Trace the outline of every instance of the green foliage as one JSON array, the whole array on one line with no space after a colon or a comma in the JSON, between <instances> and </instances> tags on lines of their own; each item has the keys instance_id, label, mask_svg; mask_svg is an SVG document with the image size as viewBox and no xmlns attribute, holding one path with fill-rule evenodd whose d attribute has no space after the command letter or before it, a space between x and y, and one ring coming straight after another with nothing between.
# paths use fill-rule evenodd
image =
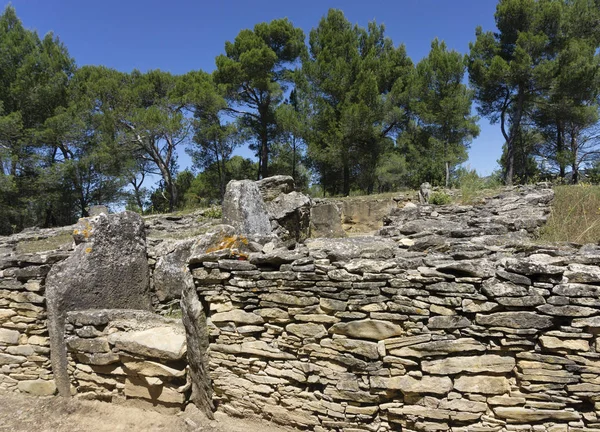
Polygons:
<instances>
[{"instance_id":1,"label":"green foliage","mask_svg":"<svg viewBox=\"0 0 600 432\"><path fill-rule=\"evenodd\" d=\"M570 242L582 244L589 243L598 243L600 239L600 187L582 183L578 185L560 186L554 188L555 194L551 209L551 213L546 225L541 229L540 240L547 242Z\"/></svg>"},{"instance_id":2,"label":"green foliage","mask_svg":"<svg viewBox=\"0 0 600 432\"><path fill-rule=\"evenodd\" d=\"M28 226L70 225L94 203L121 206L141 212L163 212L216 204L222 200L227 181L281 174L294 176L297 187L319 197L394 191L427 181L435 186L460 186L463 202L476 202L498 184L462 167L472 140L480 132L470 108L475 97L479 114L499 124L506 143L500 161L505 182L530 182L555 176L577 182L584 169L592 180L598 181L600 145L600 5L598 0L499 0L495 16L497 33L478 30L466 58L435 38L428 56L414 66L403 44L397 45L385 35L385 27L371 21L365 29L348 21L341 10L331 9L311 31L307 48L303 32L286 19L278 19L241 31L216 60L216 72L193 71L177 76L161 70L122 72L102 66L77 67L63 43L52 34L42 37L24 28L11 5L6 8L0 17L0 234L12 233ZM194 169L180 172L176 155L184 145L192 158ZM257 153L258 163L232 154L244 143ZM154 190L147 183L151 175L160 177ZM466 68L472 89L463 84ZM433 199L442 204L447 199L440 195Z\"/></svg>"},{"instance_id":3,"label":"green foliage","mask_svg":"<svg viewBox=\"0 0 600 432\"><path fill-rule=\"evenodd\" d=\"M452 198L447 194L443 192L437 191L431 194L429 201L430 204L437 205L446 205L451 203L452 202Z\"/></svg>"},{"instance_id":4,"label":"green foliage","mask_svg":"<svg viewBox=\"0 0 600 432\"><path fill-rule=\"evenodd\" d=\"M402 102L406 88L406 80L413 67L403 45L395 47L390 39L385 36L385 28L371 21L367 29L352 25L339 10L331 9L310 34L309 41L309 52L303 61L302 72L299 82L299 96L308 101L304 107L308 130L305 134L311 167L315 170L321 184L329 193L348 195L351 189L359 188L370 193L375 189L377 181L376 171L381 158L393 145L390 139L404 121L405 113Z\"/></svg>"},{"instance_id":5,"label":"green foliage","mask_svg":"<svg viewBox=\"0 0 600 432\"><path fill-rule=\"evenodd\" d=\"M573 180L577 181L580 166L585 165L596 152L599 142L588 129L598 122L598 97L600 90L600 53L597 49L600 43L600 10L597 0L576 0L570 1L500 0L495 17L499 33L483 32L481 28L476 29L477 40L471 44L468 62L470 81L475 89L480 114L500 123L506 146L502 162L506 182L511 184L514 177L531 178L536 176L532 156L538 156L545 165L557 170L559 176L564 178L567 166L571 167ZM531 133L542 135L536 146L531 145ZM536 125L532 131L530 124Z\"/></svg>"},{"instance_id":6,"label":"green foliage","mask_svg":"<svg viewBox=\"0 0 600 432\"><path fill-rule=\"evenodd\" d=\"M443 184L448 188L450 184L451 174L457 166L467 160L467 150L472 139L479 135L479 128L476 123L478 118L470 115L473 93L462 83L465 71L465 60L461 54L453 50L448 52L445 42L432 41L430 55L417 64L416 70L415 89L416 93L415 110L418 117L423 139L419 148L411 154L417 160L409 160L410 165L417 167L427 167L425 173L419 176L434 184Z\"/></svg>"},{"instance_id":7,"label":"green foliage","mask_svg":"<svg viewBox=\"0 0 600 432\"><path fill-rule=\"evenodd\" d=\"M218 206L214 206L209 208L203 212L203 216L208 218L217 219L221 219L222 217L222 208Z\"/></svg>"},{"instance_id":8,"label":"green foliage","mask_svg":"<svg viewBox=\"0 0 600 432\"><path fill-rule=\"evenodd\" d=\"M466 168L460 168L456 174L456 183L460 190L460 200L462 204L474 204L479 200L489 194L491 194L498 190L501 186L502 181L500 175L494 175L484 178L479 176L476 171Z\"/></svg>"},{"instance_id":9,"label":"green foliage","mask_svg":"<svg viewBox=\"0 0 600 432\"><path fill-rule=\"evenodd\" d=\"M269 156L270 146L277 134L276 109L283 99L287 84L291 78L291 68L305 49L303 30L294 27L288 19L277 19L267 23L257 24L253 30L247 29L241 31L233 42L225 42L225 55L221 55L216 58L217 69L214 73L215 82L223 89L225 95L230 102L229 111L238 115L242 124L252 135L256 143L253 147L259 156L260 173L263 178L269 176Z\"/></svg>"}]
</instances>

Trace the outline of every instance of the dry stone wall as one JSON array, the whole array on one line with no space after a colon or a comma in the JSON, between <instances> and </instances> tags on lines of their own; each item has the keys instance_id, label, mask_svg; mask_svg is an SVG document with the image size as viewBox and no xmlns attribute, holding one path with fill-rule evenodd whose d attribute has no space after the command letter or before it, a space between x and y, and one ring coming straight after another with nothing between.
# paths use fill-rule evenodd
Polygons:
<instances>
[{"instance_id":1,"label":"dry stone wall","mask_svg":"<svg viewBox=\"0 0 600 432\"><path fill-rule=\"evenodd\" d=\"M32 231L9 237L0 238L0 388L5 390L43 395L53 394L56 390L50 366L50 352L46 320L47 314L45 303L45 279L52 265L65 259L69 254L70 244L47 241L48 237L60 238L64 230L53 230L43 233Z\"/></svg>"},{"instance_id":2,"label":"dry stone wall","mask_svg":"<svg viewBox=\"0 0 600 432\"><path fill-rule=\"evenodd\" d=\"M189 316L201 316L202 304L208 317L209 343L208 355L214 406L233 415L257 414L282 424L316 432L403 431L590 431L600 429L600 251L599 246L550 246L531 243L531 237L547 219L552 191L544 187L510 189L473 206L436 206L399 203L385 219L378 236L307 240L290 250L272 239L245 239L226 226L204 234L209 227L195 215L192 229L183 218L147 219L148 254L154 311L173 316L169 319L149 312L125 310L78 311L67 313L65 330L71 391L79 397L113 401L132 399L178 409L193 400L185 330L177 311L187 261L200 301ZM45 291L47 273L73 253L72 228L34 231L0 239L0 388L43 395L56 393L50 366Z\"/></svg>"},{"instance_id":3,"label":"dry stone wall","mask_svg":"<svg viewBox=\"0 0 600 432\"><path fill-rule=\"evenodd\" d=\"M69 312L66 338L69 354L69 370L73 389L81 398L103 400L109 402L118 402L127 399L138 399L157 405L169 407L182 408L188 399L190 386L187 379L186 362L186 343L185 332L180 320L164 318L148 312L128 310L92 310Z\"/></svg>"},{"instance_id":4,"label":"dry stone wall","mask_svg":"<svg viewBox=\"0 0 600 432\"><path fill-rule=\"evenodd\" d=\"M600 249L593 245L577 249L528 245L499 247L464 243L444 253L408 250L407 246L388 239L338 239L334 246L325 242L308 243L308 248L282 254L255 254L247 261L219 259L215 254L192 256L190 265L200 297L209 305L211 373L216 400L221 409L235 415L258 414L280 423L316 431L452 430L477 431L521 430L580 431L600 428L600 299Z\"/></svg>"}]
</instances>

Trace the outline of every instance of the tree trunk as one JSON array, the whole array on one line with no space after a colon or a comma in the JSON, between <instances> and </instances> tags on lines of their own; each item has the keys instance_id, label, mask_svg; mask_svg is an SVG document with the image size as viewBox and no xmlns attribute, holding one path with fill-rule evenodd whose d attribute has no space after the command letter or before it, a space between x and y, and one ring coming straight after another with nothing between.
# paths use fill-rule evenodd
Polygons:
<instances>
[{"instance_id":1,"label":"tree trunk","mask_svg":"<svg viewBox=\"0 0 600 432\"><path fill-rule=\"evenodd\" d=\"M165 183L165 187L167 190L169 194L169 212L173 212L176 207L178 201L178 197L176 184L175 184L171 175L169 173L168 177L168 181L166 178Z\"/></svg>"},{"instance_id":2,"label":"tree trunk","mask_svg":"<svg viewBox=\"0 0 600 432\"><path fill-rule=\"evenodd\" d=\"M515 146L516 138L520 130L520 126L522 115L525 96L525 90L523 85L519 85L516 110L514 118L511 125L510 134L507 140L507 163L505 179L505 184L510 187L513 183L515 151Z\"/></svg>"},{"instance_id":3,"label":"tree trunk","mask_svg":"<svg viewBox=\"0 0 600 432\"><path fill-rule=\"evenodd\" d=\"M293 152L292 157L292 177L296 182L296 138L294 135L292 138L292 148Z\"/></svg>"},{"instance_id":4,"label":"tree trunk","mask_svg":"<svg viewBox=\"0 0 600 432\"><path fill-rule=\"evenodd\" d=\"M349 196L350 194L350 169L349 165L347 161L344 161L343 172L343 195L345 196Z\"/></svg>"},{"instance_id":5,"label":"tree trunk","mask_svg":"<svg viewBox=\"0 0 600 432\"><path fill-rule=\"evenodd\" d=\"M564 145L564 132L562 124L561 124L560 119L557 123L557 152L559 167L559 176L561 179L565 179L566 169L566 165L563 157Z\"/></svg>"},{"instance_id":6,"label":"tree trunk","mask_svg":"<svg viewBox=\"0 0 600 432\"><path fill-rule=\"evenodd\" d=\"M577 184L579 181L579 164L577 163L578 155L577 137L574 130L571 135L571 154L572 182L573 184Z\"/></svg>"},{"instance_id":7,"label":"tree trunk","mask_svg":"<svg viewBox=\"0 0 600 432\"><path fill-rule=\"evenodd\" d=\"M265 133L261 139L261 150L260 173L262 179L268 177L268 156L269 158L268 149L268 141Z\"/></svg>"},{"instance_id":8,"label":"tree trunk","mask_svg":"<svg viewBox=\"0 0 600 432\"><path fill-rule=\"evenodd\" d=\"M449 188L449 180L450 174L449 163L447 160L445 163L445 187L448 188Z\"/></svg>"}]
</instances>

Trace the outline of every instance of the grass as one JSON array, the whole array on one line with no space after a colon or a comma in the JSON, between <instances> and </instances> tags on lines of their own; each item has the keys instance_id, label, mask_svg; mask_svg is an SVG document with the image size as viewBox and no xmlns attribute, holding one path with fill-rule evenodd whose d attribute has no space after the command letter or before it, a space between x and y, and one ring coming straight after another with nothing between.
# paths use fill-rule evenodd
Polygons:
<instances>
[{"instance_id":1,"label":"grass","mask_svg":"<svg viewBox=\"0 0 600 432\"><path fill-rule=\"evenodd\" d=\"M63 246L71 245L73 241L72 231L64 231L55 236L37 240L31 240L23 241L17 244L16 249L17 253L36 253L55 250L59 249Z\"/></svg>"},{"instance_id":2,"label":"grass","mask_svg":"<svg viewBox=\"0 0 600 432\"><path fill-rule=\"evenodd\" d=\"M568 242L582 244L600 242L600 186L594 186L587 184L578 185L558 186L554 188L555 194L550 216L547 223L542 229L540 235L540 240L548 242Z\"/></svg>"},{"instance_id":3,"label":"grass","mask_svg":"<svg viewBox=\"0 0 600 432\"><path fill-rule=\"evenodd\" d=\"M483 178L477 175L476 171L470 170L466 170L460 177L459 181L460 197L458 203L467 205L472 204L476 204L484 198L496 195L502 187L501 183L496 178Z\"/></svg>"}]
</instances>

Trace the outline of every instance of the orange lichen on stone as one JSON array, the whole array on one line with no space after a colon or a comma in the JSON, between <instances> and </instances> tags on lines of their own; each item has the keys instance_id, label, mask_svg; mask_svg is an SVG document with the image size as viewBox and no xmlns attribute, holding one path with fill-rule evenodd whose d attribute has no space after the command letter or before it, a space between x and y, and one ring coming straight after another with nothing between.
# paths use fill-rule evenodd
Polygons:
<instances>
[{"instance_id":1,"label":"orange lichen on stone","mask_svg":"<svg viewBox=\"0 0 600 432\"><path fill-rule=\"evenodd\" d=\"M229 249L231 253L232 258L236 258L240 260L247 260L249 255L239 250L242 249L246 246L248 246L249 242L247 238L243 236L239 236L225 236L214 246L209 247L205 252L208 253Z\"/></svg>"},{"instance_id":2,"label":"orange lichen on stone","mask_svg":"<svg viewBox=\"0 0 600 432\"><path fill-rule=\"evenodd\" d=\"M89 247L85 249L85 253L90 253L92 252L92 248Z\"/></svg>"}]
</instances>

